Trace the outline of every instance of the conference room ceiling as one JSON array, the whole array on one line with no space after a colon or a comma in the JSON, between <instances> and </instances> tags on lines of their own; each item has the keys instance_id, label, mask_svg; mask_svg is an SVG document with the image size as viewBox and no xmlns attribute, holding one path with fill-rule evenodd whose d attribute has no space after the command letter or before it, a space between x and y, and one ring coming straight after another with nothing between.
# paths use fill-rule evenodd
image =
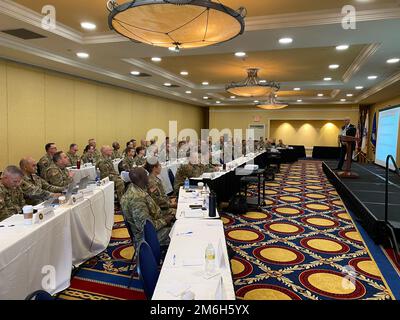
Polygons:
<instances>
[{"instance_id":1,"label":"conference room ceiling","mask_svg":"<svg viewBox=\"0 0 400 320\"><path fill-rule=\"evenodd\" d=\"M267 0L223 0L224 4L236 9L242 6L247 7L246 32L231 41L214 46L199 49L181 50L178 54L165 49L131 42L109 30L107 23L108 13L104 0L78 1L0 0L0 30L23 28L47 37L41 39L25 40L0 32L0 57L155 95L203 106L228 105L254 105L254 100L263 98L232 98L225 90L225 85L233 81L240 81L246 79L246 68L253 67L260 68L260 79L279 81L282 85L277 99L291 105L375 103L398 95L398 85L400 78L400 63L392 64L385 63L388 59L400 56L400 18L400 1L388 0L338 1L292 0L271 1ZM57 27L54 31L41 29L42 7L48 4L55 5L57 17ZM357 25L355 30L342 29L342 7L349 4L357 8ZM85 21L94 23L98 26L93 32L81 28L80 23ZM283 37L293 38L293 44L281 45L278 40ZM152 75L149 77L137 77L130 75L131 70ZM76 56L77 51L90 53L89 59L81 59ZM349 50L338 51L335 46L349 44ZM246 52L246 57L238 58L233 54L240 51ZM161 57L161 62L152 62L151 57ZM332 64L340 65L337 69L329 69ZM368 80L370 75L376 75L377 79ZM174 87L165 87L164 83L171 83ZM181 71L187 71L189 75L181 75Z\"/></svg>"}]
</instances>

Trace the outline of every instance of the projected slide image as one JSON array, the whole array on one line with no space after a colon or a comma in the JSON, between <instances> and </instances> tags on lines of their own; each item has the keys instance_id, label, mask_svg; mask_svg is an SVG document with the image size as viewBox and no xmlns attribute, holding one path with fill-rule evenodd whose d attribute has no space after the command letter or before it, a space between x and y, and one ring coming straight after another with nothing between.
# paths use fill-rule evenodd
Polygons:
<instances>
[{"instance_id":1,"label":"projected slide image","mask_svg":"<svg viewBox=\"0 0 400 320\"><path fill-rule=\"evenodd\" d=\"M398 149L399 145L398 137L399 139L400 113L400 105L399 107L387 110L381 111L379 114L378 132L376 154L376 163L385 166L386 164L386 159L388 155L392 155L397 162ZM392 170L394 168L391 166Z\"/></svg>"}]
</instances>

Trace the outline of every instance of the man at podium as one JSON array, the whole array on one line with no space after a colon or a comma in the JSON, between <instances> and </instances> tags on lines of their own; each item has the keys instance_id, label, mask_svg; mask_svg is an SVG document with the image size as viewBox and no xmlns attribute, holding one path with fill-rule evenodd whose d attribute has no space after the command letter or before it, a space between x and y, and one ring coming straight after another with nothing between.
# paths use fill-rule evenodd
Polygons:
<instances>
[{"instance_id":1,"label":"man at podium","mask_svg":"<svg viewBox=\"0 0 400 320\"><path fill-rule=\"evenodd\" d=\"M346 117L344 121L344 125L341 129L340 135L339 136L339 140L341 148L340 157L337 168L334 170L342 170L342 169L345 159L347 151L347 144L342 142L340 138L342 136L348 136L355 137L357 132L357 131L356 127L352 124L351 125L351 121L349 117ZM351 143L352 151L353 152L355 147L355 143Z\"/></svg>"}]
</instances>

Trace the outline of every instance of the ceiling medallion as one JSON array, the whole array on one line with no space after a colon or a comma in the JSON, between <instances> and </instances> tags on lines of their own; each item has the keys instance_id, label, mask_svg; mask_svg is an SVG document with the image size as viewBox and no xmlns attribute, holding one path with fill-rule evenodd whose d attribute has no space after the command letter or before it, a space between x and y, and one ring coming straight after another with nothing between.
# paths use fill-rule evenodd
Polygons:
<instances>
[{"instance_id":1,"label":"ceiling medallion","mask_svg":"<svg viewBox=\"0 0 400 320\"><path fill-rule=\"evenodd\" d=\"M180 49L198 48L212 45L231 40L244 32L245 26L244 19L247 13L245 7L234 10L220 3L209 0L143 0L129 1L120 5L114 0L107 1L107 7L110 12L108 20L110 29L133 41L160 47Z\"/></svg>"},{"instance_id":2,"label":"ceiling medallion","mask_svg":"<svg viewBox=\"0 0 400 320\"><path fill-rule=\"evenodd\" d=\"M226 90L230 93L238 96L245 97L260 97L268 95L276 92L280 89L280 85L278 83L271 81L266 81L261 83L258 77L258 73L259 69L255 68L247 69L248 75L247 79L242 82L234 82L226 86Z\"/></svg>"}]
</instances>

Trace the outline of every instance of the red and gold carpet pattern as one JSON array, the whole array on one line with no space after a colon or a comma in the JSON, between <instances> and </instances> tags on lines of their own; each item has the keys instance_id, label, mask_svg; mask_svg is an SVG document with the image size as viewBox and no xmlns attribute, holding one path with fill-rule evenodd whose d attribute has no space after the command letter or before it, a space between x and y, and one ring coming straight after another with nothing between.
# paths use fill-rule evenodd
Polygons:
<instances>
[{"instance_id":1,"label":"red and gold carpet pattern","mask_svg":"<svg viewBox=\"0 0 400 320\"><path fill-rule=\"evenodd\" d=\"M392 299L392 294L386 285L376 264L372 259L360 235L337 193L324 174L320 162L303 161L290 165L283 165L275 181L267 184L265 207L259 212L249 212L241 217L227 213L222 216L226 231L227 244L237 253L231 263L237 299L282 300L368 299L379 300Z\"/></svg>"},{"instance_id":2,"label":"red and gold carpet pattern","mask_svg":"<svg viewBox=\"0 0 400 320\"><path fill-rule=\"evenodd\" d=\"M134 254L129 235L124 223L122 214L118 212L115 215L115 223L113 228L111 241L107 249L96 257L83 264L81 268L73 278L71 282L71 286L59 295L59 299L74 300L144 300L145 298L141 283L136 272L136 264L131 264L132 255ZM131 281L132 271L135 275Z\"/></svg>"}]
</instances>

